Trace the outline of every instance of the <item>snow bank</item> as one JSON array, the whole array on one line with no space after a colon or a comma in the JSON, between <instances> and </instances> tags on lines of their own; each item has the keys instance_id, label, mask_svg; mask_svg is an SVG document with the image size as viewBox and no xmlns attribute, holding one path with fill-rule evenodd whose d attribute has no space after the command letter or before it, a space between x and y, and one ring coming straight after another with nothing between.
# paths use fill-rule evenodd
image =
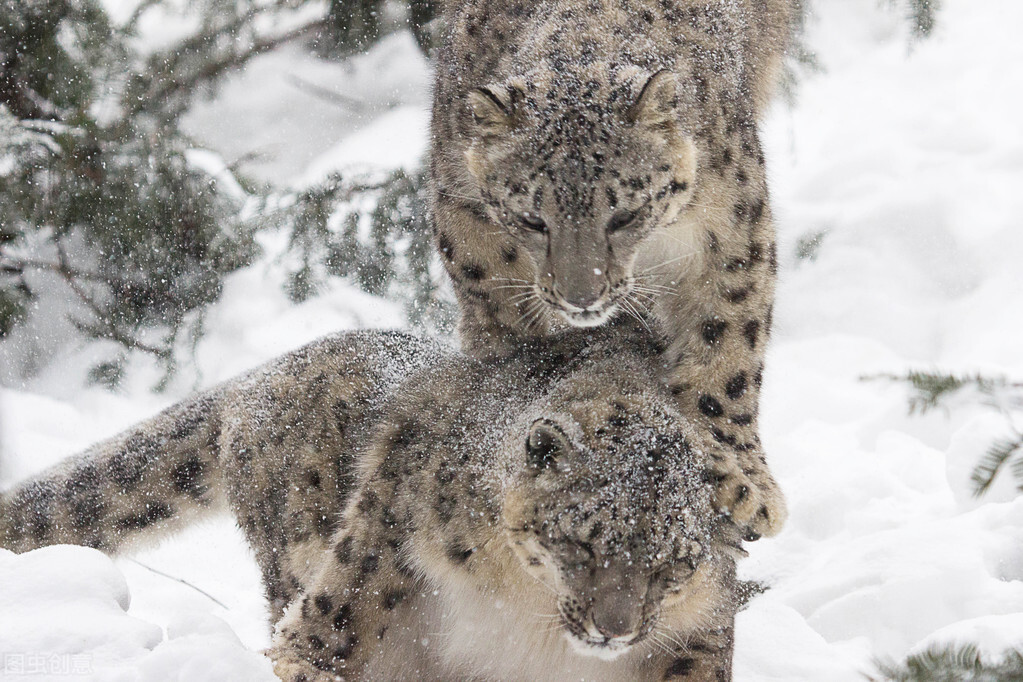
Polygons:
<instances>
[{"instance_id":1,"label":"snow bank","mask_svg":"<svg viewBox=\"0 0 1023 682\"><path fill-rule=\"evenodd\" d=\"M166 682L171 680L214 682L253 682L276 680L269 662L257 653L247 650L226 623L209 614L197 614L174 623L165 636L162 627L127 614L131 598L124 576L109 558L97 551L81 547L55 546L17 556L0 549L0 614L0 679L73 679L134 682Z\"/></svg>"}]
</instances>

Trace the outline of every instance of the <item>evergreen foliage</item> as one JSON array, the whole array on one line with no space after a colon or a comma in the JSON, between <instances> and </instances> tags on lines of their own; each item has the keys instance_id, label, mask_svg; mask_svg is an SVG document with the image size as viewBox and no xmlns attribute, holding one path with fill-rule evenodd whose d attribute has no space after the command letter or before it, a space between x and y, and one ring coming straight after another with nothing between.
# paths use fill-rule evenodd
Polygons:
<instances>
[{"instance_id":1,"label":"evergreen foliage","mask_svg":"<svg viewBox=\"0 0 1023 682\"><path fill-rule=\"evenodd\" d=\"M1013 382L1004 377L989 377L981 375L956 375L936 372L912 371L902 375L886 374L864 377L866 379L883 379L908 384L912 390L909 400L910 413L925 413L943 404L953 395L965 389L971 389L980 395L987 404L1006 413L1012 410L1023 409L1023 382ZM974 469L971 475L975 495L979 496L989 489L998 474L1008 467L1018 483L1018 489L1023 493L1023 434L1009 421L1010 435L992 444Z\"/></svg>"},{"instance_id":2,"label":"evergreen foliage","mask_svg":"<svg viewBox=\"0 0 1023 682\"><path fill-rule=\"evenodd\" d=\"M1008 466L1013 476L1018 482L1018 489L1023 492L1023 433L1016 431L1012 436L998 441L991 445L971 474L971 481L974 485L975 494L979 496L985 492L992 484L999 472Z\"/></svg>"},{"instance_id":3,"label":"evergreen foliage","mask_svg":"<svg viewBox=\"0 0 1023 682\"><path fill-rule=\"evenodd\" d=\"M410 29L424 53L430 54L437 45L440 32L438 24L439 0L331 0L326 29L319 47L322 53L334 56L344 56L364 51L390 32L403 28Z\"/></svg>"},{"instance_id":4,"label":"evergreen foliage","mask_svg":"<svg viewBox=\"0 0 1023 682\"><path fill-rule=\"evenodd\" d=\"M782 96L791 105L794 101L800 74L806 72L820 72L822 68L814 52L805 41L806 26L812 13L811 0L792 0L795 8L791 27L793 39L788 51L787 57L781 77L780 88Z\"/></svg>"},{"instance_id":5,"label":"evergreen foliage","mask_svg":"<svg viewBox=\"0 0 1023 682\"><path fill-rule=\"evenodd\" d=\"M996 660L990 660L982 657L977 647L971 644L934 646L921 653L911 655L902 663L878 662L877 674L868 676L871 681L902 682L1017 682L1023 679L1023 650L1009 650Z\"/></svg>"},{"instance_id":6,"label":"evergreen foliage","mask_svg":"<svg viewBox=\"0 0 1023 682\"><path fill-rule=\"evenodd\" d=\"M158 357L169 372L173 367L173 348L180 335L194 332L195 314L219 296L222 275L248 263L255 251L252 235L237 218L239 205L217 190L215 180L189 163L184 152L191 146L175 125L189 94L224 71L225 56L238 61L241 40L212 57L212 44L193 64L172 49L145 59L131 50L129 30L114 27L96 0L61 0L54 2L3 3L0 18L0 202L4 206L0 242L0 334L6 335L23 317L34 293L29 271L39 270L57 273L84 312L75 319L76 326L87 336L108 339ZM226 29L212 29L210 20L199 33L227 35Z\"/></svg>"},{"instance_id":7,"label":"evergreen foliage","mask_svg":"<svg viewBox=\"0 0 1023 682\"><path fill-rule=\"evenodd\" d=\"M940 0L905 0L906 9L913 36L917 38L924 38L930 36L936 25L936 19L937 13L940 8Z\"/></svg>"},{"instance_id":8,"label":"evergreen foliage","mask_svg":"<svg viewBox=\"0 0 1023 682\"><path fill-rule=\"evenodd\" d=\"M903 375L883 374L870 377L908 383L913 390L909 400L911 414L923 414L937 407L953 394L965 388L971 388L992 401L1004 394L1013 390L1023 389L1023 384L1013 383L1004 377L987 377L979 374L969 375L957 375L937 372L919 371L910 371Z\"/></svg>"},{"instance_id":9,"label":"evergreen foliage","mask_svg":"<svg viewBox=\"0 0 1023 682\"><path fill-rule=\"evenodd\" d=\"M270 218L290 235L289 250L298 261L289 274L288 295L297 303L311 297L329 276L344 277L369 293L403 301L409 321L416 326L448 327L455 316L451 303L438 298L438 282L442 281L442 273L431 267L434 261L432 240L425 202L426 173L423 169L412 174L399 170L378 181L349 180L338 174L281 202L285 207ZM357 210L353 205L354 198L370 201L371 210Z\"/></svg>"},{"instance_id":10,"label":"evergreen foliage","mask_svg":"<svg viewBox=\"0 0 1023 682\"><path fill-rule=\"evenodd\" d=\"M799 260L814 261L818 256L823 242L828 233L828 230L819 230L804 235L798 239L795 248L795 255Z\"/></svg>"}]
</instances>

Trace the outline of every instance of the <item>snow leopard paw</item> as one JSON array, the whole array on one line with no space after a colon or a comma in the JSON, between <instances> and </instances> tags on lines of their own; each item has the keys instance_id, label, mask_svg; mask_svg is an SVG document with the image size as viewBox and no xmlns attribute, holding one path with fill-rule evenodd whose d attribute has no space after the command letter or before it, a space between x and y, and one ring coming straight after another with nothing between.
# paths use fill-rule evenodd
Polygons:
<instances>
[{"instance_id":1,"label":"snow leopard paw","mask_svg":"<svg viewBox=\"0 0 1023 682\"><path fill-rule=\"evenodd\" d=\"M783 495L775 480L766 467L743 470L737 462L717 463L707 471L707 479L714 487L714 507L725 514L741 529L746 540L752 541L764 536L774 536L781 530L787 517L787 506Z\"/></svg>"}]
</instances>

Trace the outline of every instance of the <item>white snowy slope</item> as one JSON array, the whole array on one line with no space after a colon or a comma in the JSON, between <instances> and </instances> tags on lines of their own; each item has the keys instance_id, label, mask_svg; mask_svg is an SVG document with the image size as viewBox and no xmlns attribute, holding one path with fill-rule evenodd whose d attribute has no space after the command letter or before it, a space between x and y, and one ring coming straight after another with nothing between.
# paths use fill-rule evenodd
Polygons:
<instances>
[{"instance_id":1,"label":"white snowy slope","mask_svg":"<svg viewBox=\"0 0 1023 682\"><path fill-rule=\"evenodd\" d=\"M978 501L970 495L969 470L992 441L1006 432L1006 417L966 399L922 417L908 415L904 387L860 380L866 374L937 368L1023 376L1023 277L1018 262L1023 249L1023 126L1019 126L1022 5L1014 0L944 0L936 36L908 50L903 21L871 0L821 0L809 34L827 72L804 78L794 107L779 105L765 127L775 211L781 233L782 276L765 387L763 426L771 463L789 496L791 519L779 538L753 543L742 573L772 585L739 616L736 673L741 682L860 680L877 655L898 658L935 642L976 641L990 654L1023 644L1023 501L1006 478ZM110 561L90 549L57 547L18 557L0 551L0 679L19 679L14 669L44 671L24 679L66 679L69 671L92 680L273 680L258 652L269 640L255 563L228 520L200 526L132 560ZM7 485L186 396L191 382L181 379L168 394L151 394L157 371L140 359L121 394L80 388L91 350L73 347L29 384L0 391L4 464L0 485ZM399 308L340 285L299 307L290 306L280 291L279 236L267 235L267 259L231 277L197 353L202 385L210 385L331 330L402 324ZM279 174L297 185L347 164L409 166L424 147L426 112L421 108L397 108L387 116L401 130L386 132L382 118L347 136L339 129L322 130L321 159L281 158ZM352 73L296 57L267 69L339 84ZM274 127L310 125L302 113L280 109L281 81L264 88L277 112L252 139L272 140ZM391 69L387 84L426 79L421 63L377 57ZM218 124L217 105L235 113L263 107L257 93L245 91L244 107L223 98L202 115ZM795 258L799 239L823 232L815 259ZM195 119L212 145L230 133ZM228 86L221 97L243 97ZM206 594L146 567L186 581Z\"/></svg>"}]
</instances>

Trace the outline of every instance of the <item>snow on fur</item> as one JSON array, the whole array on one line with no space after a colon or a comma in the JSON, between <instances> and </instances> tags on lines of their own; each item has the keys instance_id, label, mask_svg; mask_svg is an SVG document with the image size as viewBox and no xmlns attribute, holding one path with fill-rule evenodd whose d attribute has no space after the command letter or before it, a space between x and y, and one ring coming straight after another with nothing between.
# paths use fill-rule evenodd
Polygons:
<instances>
[{"instance_id":1,"label":"snow on fur","mask_svg":"<svg viewBox=\"0 0 1023 682\"><path fill-rule=\"evenodd\" d=\"M826 73L804 77L794 108L779 104L768 121L766 137L782 249L782 275L763 399L763 435L772 466L789 497L791 519L780 537L751 544L741 572L773 586L739 615L735 677L741 681L859 680L877 655L901 658L936 643L976 641L990 656L1023 640L1023 502L1006 476L978 501L970 495L969 470L1006 423L985 407L966 403L921 417L908 416L903 387L860 380L866 373L935 367L1023 376L1023 279L1017 262L1023 243L1018 221L1023 212L1023 131L1017 122L1022 96L1007 83L1023 56L1014 28L1023 22L1023 6L1011 0L945 0L935 37L907 49L904 23L871 0L820 3L809 33ZM136 559L112 562L93 550L56 546L18 557L0 551L0 677L27 661L90 665L83 679L273 680L258 652L269 640L256 568L237 531L226 521L197 527ZM179 379L168 395L149 394L156 371L141 358L122 394L80 388L91 352L69 349L28 385L0 391L5 460L4 486L141 419L187 394L196 375ZM279 237L265 235L267 258L230 278L198 351L199 384L208 386L331 330L400 324L397 307L339 285L301 306L291 307L280 292ZM319 160L280 158L278 179L302 184L314 172L368 162L365 150L384 144L389 166L413 165L424 141L426 110L407 106L390 118L403 129L388 142L374 124L345 137ZM346 71L287 51L264 58L265 97L279 101L292 70L344 86ZM388 83L424 83L426 70L408 41L392 41L366 63L389 65ZM230 89L193 120L215 147L235 149L240 142L212 124L217 106L232 108ZM800 238L820 234L814 259L795 257ZM264 121L263 139L288 116L286 111ZM143 566L186 580L206 594ZM260 109L250 89L244 109ZM339 130L324 130L324 137L337 141Z\"/></svg>"}]
</instances>

